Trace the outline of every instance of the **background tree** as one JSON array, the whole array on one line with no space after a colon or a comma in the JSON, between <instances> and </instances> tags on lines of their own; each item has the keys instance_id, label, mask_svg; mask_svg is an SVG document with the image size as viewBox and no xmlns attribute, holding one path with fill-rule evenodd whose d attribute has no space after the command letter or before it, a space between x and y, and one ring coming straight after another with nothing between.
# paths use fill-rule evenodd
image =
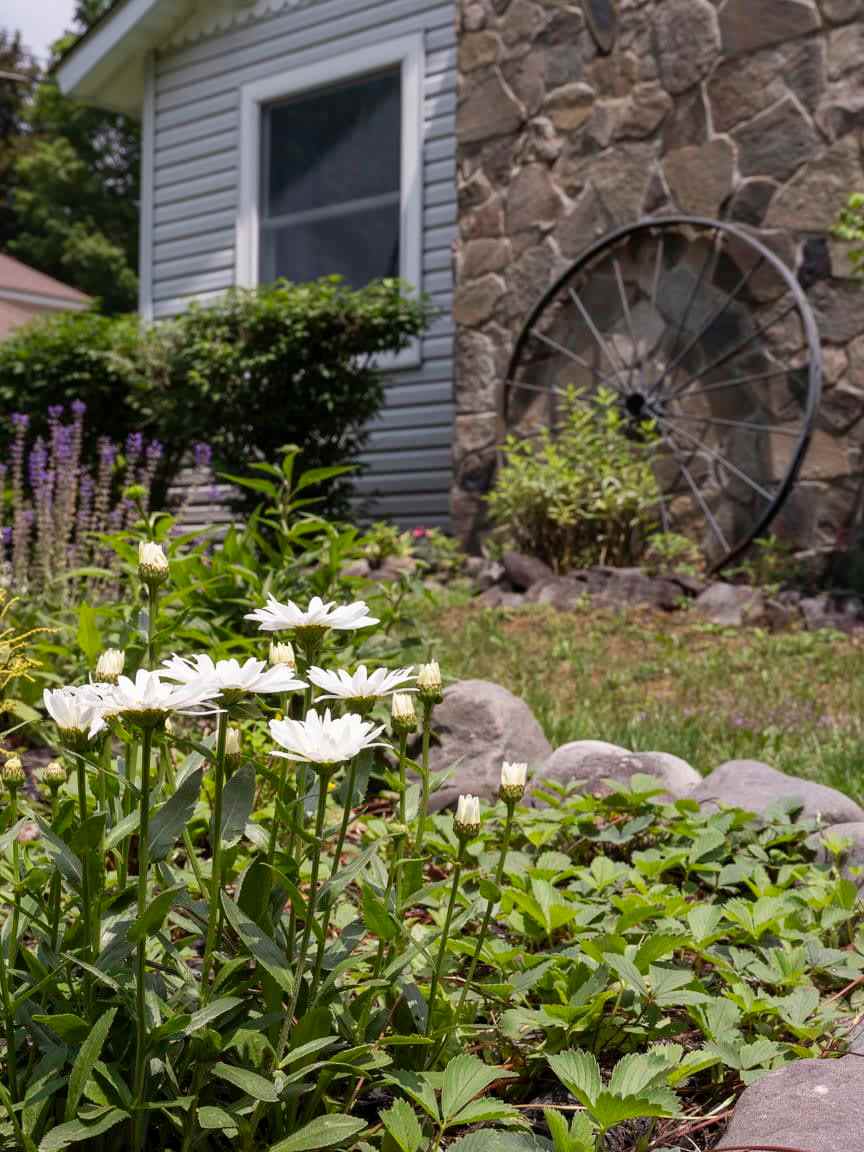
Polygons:
<instances>
[{"instance_id":1,"label":"background tree","mask_svg":"<svg viewBox=\"0 0 864 1152\"><path fill-rule=\"evenodd\" d=\"M38 75L36 63L24 47L19 33L0 28L0 251L7 247L15 232L15 217L13 204L14 170L20 140L26 132L26 119L27 103Z\"/></svg>"},{"instance_id":2,"label":"background tree","mask_svg":"<svg viewBox=\"0 0 864 1152\"><path fill-rule=\"evenodd\" d=\"M8 250L26 262L77 287L98 299L105 311L112 313L133 310L137 304L138 194L140 171L140 135L137 123L122 115L106 110L84 106L62 95L50 71L37 85L23 115L24 124L14 147L12 209L14 217L13 235L7 243ZM109 0L81 0L76 9L74 30L55 44L52 65L110 6Z\"/></svg>"}]
</instances>

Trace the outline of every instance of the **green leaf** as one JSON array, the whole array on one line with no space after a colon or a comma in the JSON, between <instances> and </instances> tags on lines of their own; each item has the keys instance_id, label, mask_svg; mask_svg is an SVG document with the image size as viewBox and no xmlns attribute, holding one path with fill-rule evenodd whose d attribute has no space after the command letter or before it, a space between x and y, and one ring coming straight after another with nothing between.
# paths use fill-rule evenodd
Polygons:
<instances>
[{"instance_id":1,"label":"green leaf","mask_svg":"<svg viewBox=\"0 0 864 1152\"><path fill-rule=\"evenodd\" d=\"M184 886L175 886L162 892L150 902L142 916L134 921L129 927L127 933L127 940L131 943L135 944L159 930L170 911L178 895L186 890Z\"/></svg>"},{"instance_id":2,"label":"green leaf","mask_svg":"<svg viewBox=\"0 0 864 1152\"><path fill-rule=\"evenodd\" d=\"M282 1141L272 1146L268 1152L308 1152L342 1143L356 1136L367 1127L366 1122L358 1118L338 1113L320 1116Z\"/></svg>"},{"instance_id":3,"label":"green leaf","mask_svg":"<svg viewBox=\"0 0 864 1152\"><path fill-rule=\"evenodd\" d=\"M122 819L107 832L104 845L106 851L110 851L128 837L138 830L140 822L140 809L137 809Z\"/></svg>"},{"instance_id":4,"label":"green leaf","mask_svg":"<svg viewBox=\"0 0 864 1152\"><path fill-rule=\"evenodd\" d=\"M55 835L52 830L39 818L37 822L42 834L43 845L60 873L74 888L80 890L82 879L82 865L80 860L72 851L65 842Z\"/></svg>"},{"instance_id":5,"label":"green leaf","mask_svg":"<svg viewBox=\"0 0 864 1152\"><path fill-rule=\"evenodd\" d=\"M185 1035L190 1035L206 1026L216 1019L243 1003L241 998L228 996L214 1001L192 1014L184 1030Z\"/></svg>"},{"instance_id":6,"label":"green leaf","mask_svg":"<svg viewBox=\"0 0 864 1152\"><path fill-rule=\"evenodd\" d=\"M591 1108L603 1089L599 1065L595 1056L591 1053L580 1050L571 1050L560 1054L547 1057L548 1062L554 1073L562 1083L583 1106Z\"/></svg>"},{"instance_id":7,"label":"green leaf","mask_svg":"<svg viewBox=\"0 0 864 1152\"><path fill-rule=\"evenodd\" d=\"M294 981L289 961L282 951L262 928L247 917L227 895L223 893L222 900L226 918L256 962L262 966L273 978L284 992L290 995L293 993Z\"/></svg>"},{"instance_id":8,"label":"green leaf","mask_svg":"<svg viewBox=\"0 0 864 1152\"><path fill-rule=\"evenodd\" d=\"M401 1099L396 1099L390 1108L380 1113L380 1118L388 1132L403 1152L417 1152L423 1141L423 1131L414 1111L408 1102Z\"/></svg>"},{"instance_id":9,"label":"green leaf","mask_svg":"<svg viewBox=\"0 0 864 1152\"><path fill-rule=\"evenodd\" d=\"M88 601L84 601L79 605L78 614L78 627L76 640L89 665L94 666L103 648L103 641L97 625L97 614L95 609Z\"/></svg>"},{"instance_id":10,"label":"green leaf","mask_svg":"<svg viewBox=\"0 0 864 1152\"><path fill-rule=\"evenodd\" d=\"M492 1128L469 1133L448 1145L448 1152L550 1152L552 1146L549 1140L529 1132L516 1132Z\"/></svg>"},{"instance_id":11,"label":"green leaf","mask_svg":"<svg viewBox=\"0 0 864 1152\"><path fill-rule=\"evenodd\" d=\"M204 1130L221 1130L230 1138L238 1133L238 1122L228 1111L216 1106L204 1106L199 1108L197 1114L200 1127Z\"/></svg>"},{"instance_id":12,"label":"green leaf","mask_svg":"<svg viewBox=\"0 0 864 1152\"><path fill-rule=\"evenodd\" d=\"M150 823L149 848L151 863L162 862L168 855L185 828L193 817L200 793L203 776L203 767L200 767L187 776L169 799L153 816Z\"/></svg>"},{"instance_id":13,"label":"green leaf","mask_svg":"<svg viewBox=\"0 0 864 1152\"><path fill-rule=\"evenodd\" d=\"M21 818L4 833L0 838L0 853L5 853L17 839L20 832L24 825L29 822L27 818Z\"/></svg>"},{"instance_id":14,"label":"green leaf","mask_svg":"<svg viewBox=\"0 0 864 1152\"><path fill-rule=\"evenodd\" d=\"M117 1010L113 1008L100 1016L82 1045L74 1061L70 1075L65 1111L65 1120L70 1121L75 1118L79 1102L96 1063L101 1055L101 1051L109 1032Z\"/></svg>"},{"instance_id":15,"label":"green leaf","mask_svg":"<svg viewBox=\"0 0 864 1152\"><path fill-rule=\"evenodd\" d=\"M34 1022L50 1029L64 1040L73 1044L81 1043L87 1036L89 1029L88 1022L73 1013L63 1013L54 1015L34 1014L32 1018Z\"/></svg>"},{"instance_id":16,"label":"green leaf","mask_svg":"<svg viewBox=\"0 0 864 1152\"><path fill-rule=\"evenodd\" d=\"M441 1115L434 1091L428 1081L418 1076L415 1072L405 1069L396 1069L388 1072L386 1079L398 1087L411 1099L423 1109L436 1123L440 1123Z\"/></svg>"},{"instance_id":17,"label":"green leaf","mask_svg":"<svg viewBox=\"0 0 864 1152\"><path fill-rule=\"evenodd\" d=\"M456 1057L449 1062L443 1074L441 1104L442 1117L446 1120L450 1120L471 1100L482 1093L489 1085L498 1080L514 1078L516 1074L495 1066L488 1066L476 1056L466 1053Z\"/></svg>"},{"instance_id":18,"label":"green leaf","mask_svg":"<svg viewBox=\"0 0 864 1152\"><path fill-rule=\"evenodd\" d=\"M235 845L241 838L254 806L255 790L255 771L253 765L246 763L236 771L226 785L223 794L223 807L221 827L223 846L230 847Z\"/></svg>"},{"instance_id":19,"label":"green leaf","mask_svg":"<svg viewBox=\"0 0 864 1152\"><path fill-rule=\"evenodd\" d=\"M39 1145L39 1152L58 1152L70 1145L94 1138L105 1133L130 1118L128 1113L119 1109L113 1108L91 1123L85 1123L76 1119L57 1126L47 1133Z\"/></svg>"},{"instance_id":20,"label":"green leaf","mask_svg":"<svg viewBox=\"0 0 864 1152\"><path fill-rule=\"evenodd\" d=\"M385 941L392 941L400 935L401 929L400 924L388 910L385 904L375 893L370 885L363 883L361 891L363 919L368 930L379 938Z\"/></svg>"},{"instance_id":21,"label":"green leaf","mask_svg":"<svg viewBox=\"0 0 864 1152\"><path fill-rule=\"evenodd\" d=\"M491 1097L483 1097L471 1101L455 1115L447 1121L447 1127L464 1126L497 1121L519 1124L525 1123L525 1119L519 1109L510 1104Z\"/></svg>"},{"instance_id":22,"label":"green leaf","mask_svg":"<svg viewBox=\"0 0 864 1152\"><path fill-rule=\"evenodd\" d=\"M268 1103L278 1103L279 1095L273 1082L249 1070L218 1062L212 1068L212 1073L220 1078L236 1087L254 1099Z\"/></svg>"}]
</instances>

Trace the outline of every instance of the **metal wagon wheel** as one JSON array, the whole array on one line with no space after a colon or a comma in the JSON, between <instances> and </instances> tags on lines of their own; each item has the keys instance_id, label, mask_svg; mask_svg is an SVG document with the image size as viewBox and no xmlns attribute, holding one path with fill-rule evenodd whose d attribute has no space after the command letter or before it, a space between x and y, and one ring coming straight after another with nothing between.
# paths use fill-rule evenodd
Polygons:
<instances>
[{"instance_id":1,"label":"metal wagon wheel","mask_svg":"<svg viewBox=\"0 0 864 1152\"><path fill-rule=\"evenodd\" d=\"M701 218L679 216L646 220L613 232L587 250L549 289L531 313L516 344L502 398L503 430L527 437L560 421L562 396L574 388L579 400L599 412L598 392L612 393L628 419L624 426L635 439L643 437L646 422L659 493L658 520L664 529L694 538L702 547L709 569L715 572L739 557L772 523L795 485L812 433L821 392L821 355L816 321L800 285L780 258L756 237L736 225Z\"/></svg>"}]
</instances>

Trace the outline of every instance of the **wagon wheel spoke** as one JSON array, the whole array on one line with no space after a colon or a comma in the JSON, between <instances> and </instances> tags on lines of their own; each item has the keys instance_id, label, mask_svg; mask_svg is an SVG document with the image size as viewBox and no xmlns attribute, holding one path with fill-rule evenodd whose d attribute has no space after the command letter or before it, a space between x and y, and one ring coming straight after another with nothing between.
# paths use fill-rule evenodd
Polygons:
<instances>
[{"instance_id":1,"label":"wagon wheel spoke","mask_svg":"<svg viewBox=\"0 0 864 1152\"><path fill-rule=\"evenodd\" d=\"M624 284L619 261L615 258L613 265L616 282L629 335L634 356L638 356L638 344L633 325L628 298ZM631 391L633 373L636 367L636 362L632 359L628 366L627 393Z\"/></svg>"},{"instance_id":2,"label":"wagon wheel spoke","mask_svg":"<svg viewBox=\"0 0 864 1152\"><path fill-rule=\"evenodd\" d=\"M615 379L600 372L587 361L561 343L532 327L530 335L585 368L603 382L608 382L615 386ZM521 383L518 387L525 387Z\"/></svg>"},{"instance_id":3,"label":"wagon wheel spoke","mask_svg":"<svg viewBox=\"0 0 864 1152\"><path fill-rule=\"evenodd\" d=\"M763 381L789 375L793 372L801 370L794 368L779 368L775 370L752 374L712 383L700 388L694 388L687 392L688 397L708 394L751 383ZM682 390L669 399L676 398L684 394ZM794 355L807 349L799 349Z\"/></svg>"},{"instance_id":4,"label":"wagon wheel spoke","mask_svg":"<svg viewBox=\"0 0 864 1152\"><path fill-rule=\"evenodd\" d=\"M686 481L715 536L725 553L730 550L730 546L716 518L701 491L695 481L684 459L680 454L671 436L664 433L663 437L675 457L679 467L679 475L683 475Z\"/></svg>"},{"instance_id":5,"label":"wagon wheel spoke","mask_svg":"<svg viewBox=\"0 0 864 1152\"><path fill-rule=\"evenodd\" d=\"M603 353L616 373L616 378L620 370L620 366L616 366L617 357L613 357L607 343L602 336L577 293L570 287L569 294L576 305L586 325ZM626 389L621 389L613 380L613 387L619 392L626 394Z\"/></svg>"},{"instance_id":6,"label":"wagon wheel spoke","mask_svg":"<svg viewBox=\"0 0 864 1152\"><path fill-rule=\"evenodd\" d=\"M694 301L698 298L712 255L719 259L719 245L716 241L706 246L706 252L694 290L689 296L686 309L679 317L670 353L670 360L674 360L679 341L690 315ZM650 395L656 395L668 374L668 365L649 390Z\"/></svg>"},{"instance_id":7,"label":"wagon wheel spoke","mask_svg":"<svg viewBox=\"0 0 864 1152\"><path fill-rule=\"evenodd\" d=\"M685 429L673 427L678 423L677 418L665 416L657 418L659 424L672 424L674 433L683 437L730 472L765 499L771 502L774 498L774 494L766 490L755 480L740 469L732 462L691 434Z\"/></svg>"},{"instance_id":8,"label":"wagon wheel spoke","mask_svg":"<svg viewBox=\"0 0 864 1152\"><path fill-rule=\"evenodd\" d=\"M784 435L796 438L801 434L797 431L781 425L771 425L748 421L737 421L701 415L683 414L675 411L672 418L676 421L702 424L730 428L735 428Z\"/></svg>"}]
</instances>

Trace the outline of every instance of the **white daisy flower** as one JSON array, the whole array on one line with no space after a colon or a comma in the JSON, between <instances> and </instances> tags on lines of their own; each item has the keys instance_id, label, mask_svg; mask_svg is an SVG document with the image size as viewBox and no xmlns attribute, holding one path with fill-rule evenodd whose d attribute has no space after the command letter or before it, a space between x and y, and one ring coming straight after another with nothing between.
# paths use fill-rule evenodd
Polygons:
<instances>
[{"instance_id":1,"label":"white daisy flower","mask_svg":"<svg viewBox=\"0 0 864 1152\"><path fill-rule=\"evenodd\" d=\"M138 562L139 574L145 582L154 584L163 582L169 575L169 563L161 544L150 541L140 541L138 552Z\"/></svg>"},{"instance_id":2,"label":"white daisy flower","mask_svg":"<svg viewBox=\"0 0 864 1152\"><path fill-rule=\"evenodd\" d=\"M125 652L118 649L106 649L100 655L97 661L95 672L95 681L103 683L115 683L119 675L123 673L125 665Z\"/></svg>"},{"instance_id":3,"label":"white daisy flower","mask_svg":"<svg viewBox=\"0 0 864 1152\"><path fill-rule=\"evenodd\" d=\"M322 700L372 700L390 696L408 682L414 680L412 667L393 670L377 669L370 674L365 665L360 665L352 676L344 669L329 671L315 666L308 671L309 680L326 694L321 697Z\"/></svg>"},{"instance_id":4,"label":"white daisy flower","mask_svg":"<svg viewBox=\"0 0 864 1152\"><path fill-rule=\"evenodd\" d=\"M307 683L296 678L293 669L284 665L269 667L265 661L251 658L242 663L233 658L214 661L209 655L201 654L187 659L176 655L165 661L159 671L164 678L188 685L198 684L214 686L226 698L246 694L285 693L305 689Z\"/></svg>"},{"instance_id":5,"label":"white daisy flower","mask_svg":"<svg viewBox=\"0 0 864 1152\"><path fill-rule=\"evenodd\" d=\"M82 686L70 686L52 690L45 689L43 693L43 702L46 710L57 726L63 738L68 742L85 745L95 739L105 728L105 707L101 695L94 685Z\"/></svg>"},{"instance_id":6,"label":"white daisy flower","mask_svg":"<svg viewBox=\"0 0 864 1152\"><path fill-rule=\"evenodd\" d=\"M504 761L502 765L499 791L503 800L514 802L520 800L524 794L527 782L528 763Z\"/></svg>"},{"instance_id":7,"label":"white daisy flower","mask_svg":"<svg viewBox=\"0 0 864 1152\"><path fill-rule=\"evenodd\" d=\"M101 694L105 713L124 717L134 724L145 726L159 724L173 713L193 713L203 711L203 706L213 703L220 694L219 686L211 681L200 680L187 684L164 682L159 672L140 669L133 680L121 675L116 686L107 686Z\"/></svg>"},{"instance_id":8,"label":"white daisy flower","mask_svg":"<svg viewBox=\"0 0 864 1152\"><path fill-rule=\"evenodd\" d=\"M265 607L256 609L244 618L258 622L261 631L271 632L312 629L346 631L373 626L380 621L370 616L365 602L361 601L348 605L337 605L333 602L324 602L318 597L314 597L305 610L293 602L281 603L271 595Z\"/></svg>"},{"instance_id":9,"label":"white daisy flower","mask_svg":"<svg viewBox=\"0 0 864 1152\"><path fill-rule=\"evenodd\" d=\"M328 708L322 717L311 709L303 721L289 720L270 720L270 733L284 751L274 751L272 755L299 762L333 766L347 762L367 748L388 746L378 739L384 728L353 713L333 719Z\"/></svg>"},{"instance_id":10,"label":"white daisy flower","mask_svg":"<svg viewBox=\"0 0 864 1152\"><path fill-rule=\"evenodd\" d=\"M455 818L455 826L458 833L463 836L475 836L479 831L481 822L479 797L468 794L459 796Z\"/></svg>"}]
</instances>

